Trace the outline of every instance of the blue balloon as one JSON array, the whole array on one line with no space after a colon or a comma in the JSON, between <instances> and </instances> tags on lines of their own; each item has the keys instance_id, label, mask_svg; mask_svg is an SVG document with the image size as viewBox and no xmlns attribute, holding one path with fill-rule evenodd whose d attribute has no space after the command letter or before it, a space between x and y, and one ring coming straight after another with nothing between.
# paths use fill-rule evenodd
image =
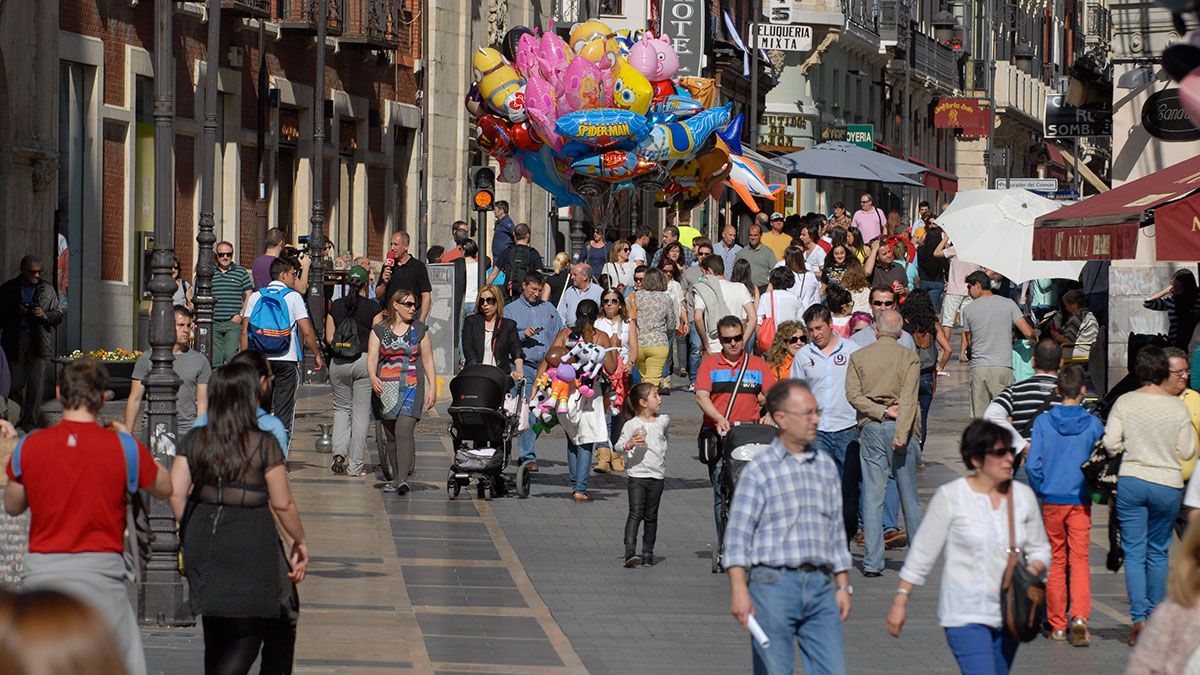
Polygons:
<instances>
[{"instance_id":1,"label":"blue balloon","mask_svg":"<svg viewBox=\"0 0 1200 675\"><path fill-rule=\"evenodd\" d=\"M739 155L743 154L741 143L742 128L744 119L742 113L738 113L723 130L717 132L718 137L725 142L731 154Z\"/></svg>"},{"instance_id":2,"label":"blue balloon","mask_svg":"<svg viewBox=\"0 0 1200 675\"><path fill-rule=\"evenodd\" d=\"M693 156L705 143L715 130L729 120L731 104L725 106L705 110L679 122L656 125L640 145L639 156L652 161L682 160Z\"/></svg>"},{"instance_id":3,"label":"blue balloon","mask_svg":"<svg viewBox=\"0 0 1200 675\"><path fill-rule=\"evenodd\" d=\"M646 117L634 111L612 108L604 108L571 112L557 119L555 131L566 139L573 139L597 148L607 148L623 140L641 141L649 131L650 127Z\"/></svg>"},{"instance_id":4,"label":"blue balloon","mask_svg":"<svg viewBox=\"0 0 1200 675\"><path fill-rule=\"evenodd\" d=\"M583 200L573 193L556 168L554 156L548 145L543 145L538 152L520 151L517 156L523 167L528 173L532 182L544 189L557 199L560 206L584 206Z\"/></svg>"}]
</instances>

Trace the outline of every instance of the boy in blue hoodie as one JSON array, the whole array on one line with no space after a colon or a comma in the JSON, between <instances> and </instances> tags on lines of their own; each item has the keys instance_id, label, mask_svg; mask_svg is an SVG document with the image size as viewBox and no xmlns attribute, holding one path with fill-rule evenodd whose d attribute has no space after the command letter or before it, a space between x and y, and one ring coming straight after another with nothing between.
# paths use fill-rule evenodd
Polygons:
<instances>
[{"instance_id":1,"label":"boy in blue hoodie","mask_svg":"<svg viewBox=\"0 0 1200 675\"><path fill-rule=\"evenodd\" d=\"M1088 623L1091 607L1089 561L1088 557L1091 521L1089 490L1080 467L1090 456L1097 442L1104 435L1104 428L1099 419L1081 407L1085 384L1085 373L1079 364L1068 364L1058 374L1058 389L1063 402L1038 416L1033 426L1027 469L1030 485L1042 502L1043 519L1052 550L1052 559L1046 592L1047 616L1052 628L1051 640L1069 640L1076 647L1090 646ZM1068 566L1070 581L1071 617L1068 636L1067 605Z\"/></svg>"}]
</instances>

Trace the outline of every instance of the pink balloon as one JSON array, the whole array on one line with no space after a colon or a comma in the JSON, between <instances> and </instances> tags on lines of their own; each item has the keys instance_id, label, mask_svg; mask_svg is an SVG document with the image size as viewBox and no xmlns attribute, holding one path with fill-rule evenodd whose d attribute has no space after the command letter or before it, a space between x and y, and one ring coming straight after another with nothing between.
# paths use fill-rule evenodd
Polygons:
<instances>
[{"instance_id":1,"label":"pink balloon","mask_svg":"<svg viewBox=\"0 0 1200 675\"><path fill-rule=\"evenodd\" d=\"M540 74L535 74L527 79L525 104L528 115L534 129L543 140L556 150L561 150L564 140L556 133L555 126L558 115L554 89Z\"/></svg>"},{"instance_id":2,"label":"pink balloon","mask_svg":"<svg viewBox=\"0 0 1200 675\"><path fill-rule=\"evenodd\" d=\"M571 61L571 54L562 39L552 30L548 30L541 38L537 57L542 76L551 84L557 86L563 74Z\"/></svg>"},{"instance_id":3,"label":"pink balloon","mask_svg":"<svg viewBox=\"0 0 1200 675\"><path fill-rule=\"evenodd\" d=\"M657 81L669 80L675 75L679 68L680 64L678 56L672 45L669 37L664 35L653 41L657 54L659 65L656 78L650 78L652 82Z\"/></svg>"},{"instance_id":4,"label":"pink balloon","mask_svg":"<svg viewBox=\"0 0 1200 675\"><path fill-rule=\"evenodd\" d=\"M1194 125L1200 126L1200 67L1185 76L1179 83L1179 94L1182 105Z\"/></svg>"},{"instance_id":5,"label":"pink balloon","mask_svg":"<svg viewBox=\"0 0 1200 675\"><path fill-rule=\"evenodd\" d=\"M587 110L603 107L602 73L597 66L585 58L577 58L572 60L560 79L556 89L559 102L559 115L578 110Z\"/></svg>"},{"instance_id":6,"label":"pink balloon","mask_svg":"<svg viewBox=\"0 0 1200 675\"><path fill-rule=\"evenodd\" d=\"M642 35L641 39L630 48L627 58L628 64L648 79L653 81L658 65L657 51L652 42L653 34L648 31Z\"/></svg>"},{"instance_id":7,"label":"pink balloon","mask_svg":"<svg viewBox=\"0 0 1200 675\"><path fill-rule=\"evenodd\" d=\"M528 79L538 72L539 65L538 60L539 41L535 34L524 33L520 36L514 56L514 64L521 75Z\"/></svg>"}]
</instances>

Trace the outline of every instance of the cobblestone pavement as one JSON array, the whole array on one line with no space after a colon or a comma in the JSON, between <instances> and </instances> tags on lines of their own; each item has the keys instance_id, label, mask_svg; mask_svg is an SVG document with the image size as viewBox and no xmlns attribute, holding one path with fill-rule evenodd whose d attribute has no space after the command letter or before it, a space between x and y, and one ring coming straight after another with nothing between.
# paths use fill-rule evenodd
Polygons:
<instances>
[{"instance_id":1,"label":"cobblestone pavement","mask_svg":"<svg viewBox=\"0 0 1200 675\"><path fill-rule=\"evenodd\" d=\"M487 503L465 494L449 501L444 487L450 447L444 405L418 425L418 489L404 497L380 493L375 480L336 476L327 471L329 456L313 452L317 423L330 421L328 388L312 387L302 392L289 474L310 541L313 558L308 579L300 587L302 610L296 654L296 672L325 672L674 673L738 673L750 670L749 640L728 614L727 577L710 573L713 534L711 489L703 466L694 459L698 412L691 395L679 390L665 400L665 412L672 416L667 488L660 515L658 566L627 570L621 566L623 524L627 508L623 477L595 475L592 482L593 503L577 504L569 499L563 436L556 431L538 442L540 468L530 499L502 498ZM936 623L937 575L914 594L904 635L897 641L886 634L884 620L905 551L890 551L884 578L868 579L853 571L854 611L844 630L850 672L953 673L957 669ZM1082 650L1040 639L1020 648L1015 672L1122 673L1126 659L1127 604L1122 577L1104 571L1106 511L1095 509L1091 554L1094 592L1093 647ZM920 487L925 502L938 486L962 473L956 445L968 408L964 368L958 364L935 398ZM150 673L202 673L203 646L199 628L144 628ZM8 522L0 535L10 538L22 525ZM857 562L863 551L851 546Z\"/></svg>"}]
</instances>

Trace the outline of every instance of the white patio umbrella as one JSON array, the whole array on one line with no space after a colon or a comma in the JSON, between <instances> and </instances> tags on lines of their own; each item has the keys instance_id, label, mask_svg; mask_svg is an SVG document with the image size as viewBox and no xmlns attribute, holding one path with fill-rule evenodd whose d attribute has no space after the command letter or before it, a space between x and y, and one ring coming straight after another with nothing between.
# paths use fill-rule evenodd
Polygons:
<instances>
[{"instance_id":1,"label":"white patio umbrella","mask_svg":"<svg viewBox=\"0 0 1200 675\"><path fill-rule=\"evenodd\" d=\"M1034 230L1033 226L1035 218L1061 208L1063 204L1021 189L981 189L958 192L949 207L936 220L948 233L958 258L992 269L1016 283L1045 278L1077 280L1085 261L1035 261L1032 254Z\"/></svg>"}]
</instances>

